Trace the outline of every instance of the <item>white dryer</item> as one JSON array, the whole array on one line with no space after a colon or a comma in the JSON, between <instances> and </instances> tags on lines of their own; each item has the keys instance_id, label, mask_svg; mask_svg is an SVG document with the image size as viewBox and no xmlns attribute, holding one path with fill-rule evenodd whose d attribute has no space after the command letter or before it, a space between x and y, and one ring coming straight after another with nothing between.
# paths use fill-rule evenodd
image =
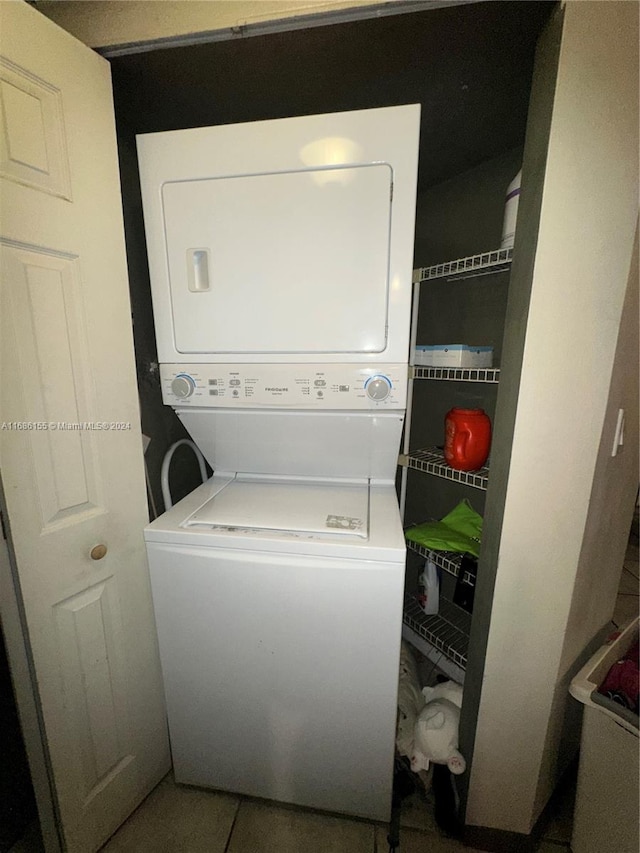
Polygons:
<instances>
[{"instance_id":1,"label":"white dryer","mask_svg":"<svg viewBox=\"0 0 640 853\"><path fill-rule=\"evenodd\" d=\"M138 151L158 353L160 364L203 363L407 363L408 357L420 106L404 106L139 135Z\"/></svg>"},{"instance_id":2,"label":"white dryer","mask_svg":"<svg viewBox=\"0 0 640 853\"><path fill-rule=\"evenodd\" d=\"M390 814L405 552L394 482L405 408L419 112L416 105L158 134L138 138L142 185L163 398L172 405L215 471L213 478L147 527L145 532L177 781L381 820Z\"/></svg>"}]
</instances>

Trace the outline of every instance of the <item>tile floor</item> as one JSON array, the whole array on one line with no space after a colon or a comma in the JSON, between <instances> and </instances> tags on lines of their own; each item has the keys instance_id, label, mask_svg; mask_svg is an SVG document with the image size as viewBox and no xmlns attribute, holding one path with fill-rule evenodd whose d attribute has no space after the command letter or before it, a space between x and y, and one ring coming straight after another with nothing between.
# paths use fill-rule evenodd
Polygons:
<instances>
[{"instance_id":1,"label":"tile floor","mask_svg":"<svg viewBox=\"0 0 640 853\"><path fill-rule=\"evenodd\" d=\"M101 853L388 853L387 826L371 822L323 814L210 791L177 786L169 774L124 825L102 849ZM440 832L433 818L433 802L430 794L416 793L403 803L399 853L472 853L472 849ZM573 801L571 791L548 826L540 853L567 853L570 838Z\"/></svg>"},{"instance_id":2,"label":"tile floor","mask_svg":"<svg viewBox=\"0 0 640 853\"><path fill-rule=\"evenodd\" d=\"M623 567L613 620L618 626L623 625L639 614L639 549L638 520L636 515L630 536Z\"/></svg>"},{"instance_id":3,"label":"tile floor","mask_svg":"<svg viewBox=\"0 0 640 853\"><path fill-rule=\"evenodd\" d=\"M176 785L170 773L151 793L129 819L102 849L99 853L388 853L387 827L380 824L267 803L227 794ZM473 849L442 834L434 822L432 795L419 792L403 801L399 853L473 853ZM539 853L568 853L573 811L573 787L569 786L544 834ZM35 824L23 839L11 849L10 853L44 853Z\"/></svg>"},{"instance_id":4,"label":"tile floor","mask_svg":"<svg viewBox=\"0 0 640 853\"><path fill-rule=\"evenodd\" d=\"M101 853L388 853L387 827L370 822L334 816L262 802L227 794L175 785L170 774L158 785L129 819L102 849ZM402 803L400 853L460 853L471 850L460 842L447 837L438 828L433 817L432 794L416 793ZM575 781L570 781L563 791L558 792L554 810L539 847L539 853L568 853L571 836ZM622 574L614 620L619 626L638 614L639 603L638 576L638 535L632 532ZM41 853L42 848L36 826L12 849L10 853Z\"/></svg>"}]
</instances>

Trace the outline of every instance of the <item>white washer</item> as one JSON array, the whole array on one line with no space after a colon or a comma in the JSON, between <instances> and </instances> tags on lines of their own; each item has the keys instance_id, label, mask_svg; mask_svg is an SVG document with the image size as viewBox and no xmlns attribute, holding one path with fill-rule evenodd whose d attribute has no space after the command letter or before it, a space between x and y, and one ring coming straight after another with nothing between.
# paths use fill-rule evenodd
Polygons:
<instances>
[{"instance_id":1,"label":"white washer","mask_svg":"<svg viewBox=\"0 0 640 853\"><path fill-rule=\"evenodd\" d=\"M390 811L405 559L405 545L393 479L404 411L394 408L406 393L406 376L379 401L368 396L373 377L350 364L332 375L346 409L335 409L327 384L313 410L293 409L303 380L320 372L307 366L278 366L279 385L273 386L272 366L231 366L231 376L251 377L253 409L228 396L226 409L195 406L176 410L216 471L214 477L145 529L176 780L385 821ZM259 402L264 387L280 389L282 408ZM210 387L203 368L197 380L206 389Z\"/></svg>"},{"instance_id":2,"label":"white washer","mask_svg":"<svg viewBox=\"0 0 640 853\"><path fill-rule=\"evenodd\" d=\"M394 486L268 478L215 476L149 526L146 533L176 781L387 821L390 808L405 557L405 548Z\"/></svg>"},{"instance_id":3,"label":"white washer","mask_svg":"<svg viewBox=\"0 0 640 853\"><path fill-rule=\"evenodd\" d=\"M406 106L145 135L137 140L163 400L173 407L215 471L215 476L145 530L163 671L176 781L383 820L390 815L405 551L394 483L406 402L411 282L420 107Z\"/></svg>"}]
</instances>

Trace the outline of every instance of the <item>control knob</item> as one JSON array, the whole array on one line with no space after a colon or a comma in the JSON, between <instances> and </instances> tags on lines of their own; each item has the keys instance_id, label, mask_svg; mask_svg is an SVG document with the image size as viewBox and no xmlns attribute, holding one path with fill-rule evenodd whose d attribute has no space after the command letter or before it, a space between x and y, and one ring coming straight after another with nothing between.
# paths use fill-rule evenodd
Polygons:
<instances>
[{"instance_id":1,"label":"control knob","mask_svg":"<svg viewBox=\"0 0 640 853\"><path fill-rule=\"evenodd\" d=\"M376 402L384 401L390 394L392 387L391 380L386 376L377 374L371 377L365 382L365 391L369 399Z\"/></svg>"},{"instance_id":2,"label":"control knob","mask_svg":"<svg viewBox=\"0 0 640 853\"><path fill-rule=\"evenodd\" d=\"M194 379L190 376L185 374L178 374L173 380L171 384L172 393L178 398L183 399L190 397L194 393L196 386Z\"/></svg>"}]
</instances>

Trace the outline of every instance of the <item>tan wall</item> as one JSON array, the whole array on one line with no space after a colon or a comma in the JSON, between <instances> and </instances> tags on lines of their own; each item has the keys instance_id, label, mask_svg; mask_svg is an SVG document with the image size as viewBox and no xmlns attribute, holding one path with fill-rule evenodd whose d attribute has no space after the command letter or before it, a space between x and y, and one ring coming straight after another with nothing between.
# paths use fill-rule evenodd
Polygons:
<instances>
[{"instance_id":1,"label":"tan wall","mask_svg":"<svg viewBox=\"0 0 640 853\"><path fill-rule=\"evenodd\" d=\"M600 445L614 440L607 406L623 405L619 396L609 397L620 323L630 269L638 202L638 6L627 2L586 3L576 0L566 3L520 389L467 809L467 823L528 834L554 784L559 731L567 704L566 683L573 659L612 613L620 566L601 566L611 577L596 608L577 581L579 566L589 564L589 573L580 572L581 584L597 567L584 546L586 526L604 522L588 515L591 496L599 491L595 475ZM604 460L596 475L615 478L617 467L626 463L636 471L633 448L626 448L625 458ZM632 397L624 403L631 418L638 416ZM627 495L629 523L635 489Z\"/></svg>"},{"instance_id":2,"label":"tan wall","mask_svg":"<svg viewBox=\"0 0 640 853\"><path fill-rule=\"evenodd\" d=\"M369 0L252 0L138 0L49 0L37 2L37 9L63 28L91 47L96 48L183 36L190 34L221 30L310 15L318 15L349 10L366 12L367 8L384 5L398 7L406 4L401 2L383 4Z\"/></svg>"},{"instance_id":3,"label":"tan wall","mask_svg":"<svg viewBox=\"0 0 640 853\"><path fill-rule=\"evenodd\" d=\"M579 736L579 726L572 734L565 731L570 722L580 717L582 706L569 700L568 714L563 714L568 687L576 669L575 662L593 636L594 626L604 625L611 617L612 602L616 599L638 484L639 332L638 232L636 228L636 236L609 394L593 486L562 655L558 672L554 706L558 708L550 721L541 776L539 782L539 795L542 799L556 768L568 735ZM624 443L612 458L612 447L620 408L625 411Z\"/></svg>"}]
</instances>

